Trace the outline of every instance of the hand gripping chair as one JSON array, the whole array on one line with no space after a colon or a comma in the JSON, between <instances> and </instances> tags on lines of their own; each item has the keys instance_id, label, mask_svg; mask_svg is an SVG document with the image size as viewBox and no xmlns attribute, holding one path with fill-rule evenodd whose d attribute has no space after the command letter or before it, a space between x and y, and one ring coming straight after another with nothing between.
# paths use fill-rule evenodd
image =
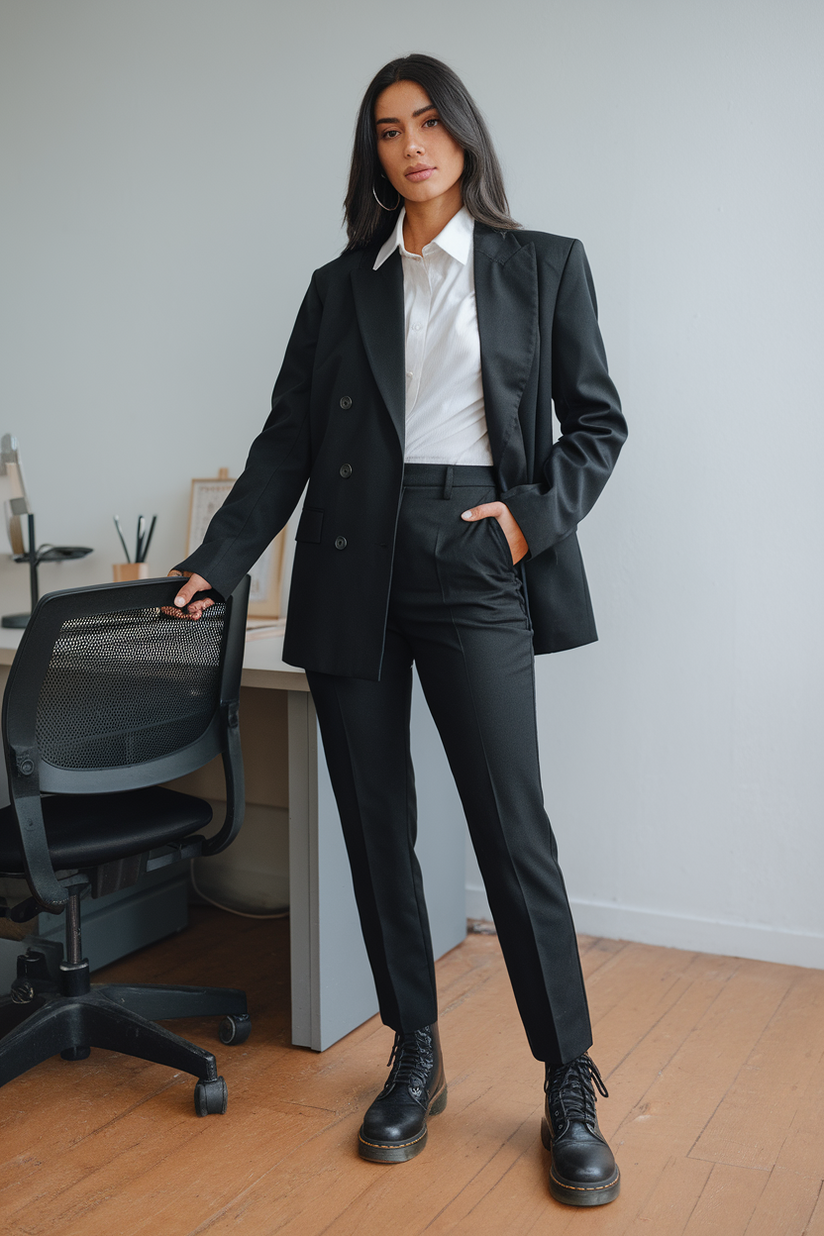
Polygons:
<instances>
[{"instance_id":1,"label":"hand gripping chair","mask_svg":"<svg viewBox=\"0 0 824 1236\"><path fill-rule=\"evenodd\" d=\"M223 1014L219 1037L225 1043L243 1043L250 1029L245 994L237 989L109 984L90 986L88 961L81 956L80 896L88 888L94 898L132 885L142 873L171 863L221 851L233 840L243 820L244 794L238 723L238 703L249 584L248 577L225 602L219 600L196 621L166 615L181 581L172 578L67 590L44 596L35 608L12 665L3 703L2 723L11 805L0 811L0 914L22 923L40 911L66 912L66 949L58 984L50 977L43 954L32 950L18 959L18 976L10 995L0 999L0 1086L58 1052L67 1060L85 1059L96 1046L161 1063L196 1076L195 1107L198 1116L226 1111L227 1091L213 1054L155 1024L156 1019ZM207 840L197 833L212 820L208 803L157 784L195 770L220 753L227 785L227 819L217 834Z\"/></svg>"}]
</instances>

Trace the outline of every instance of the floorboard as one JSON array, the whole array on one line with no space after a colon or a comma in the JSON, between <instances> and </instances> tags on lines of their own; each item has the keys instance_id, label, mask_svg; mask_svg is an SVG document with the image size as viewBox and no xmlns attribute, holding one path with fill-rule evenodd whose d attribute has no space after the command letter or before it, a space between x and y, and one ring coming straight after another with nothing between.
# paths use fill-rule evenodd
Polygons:
<instances>
[{"instance_id":1,"label":"floorboard","mask_svg":"<svg viewBox=\"0 0 824 1236\"><path fill-rule=\"evenodd\" d=\"M235 1050L218 1044L215 1018L169 1023L181 1034L214 1049L231 1094L227 1115L200 1120L193 1115L193 1079L153 1064L99 1051L77 1064L54 1058L4 1087L0 1096L0 1209L8 1236L36 1236L58 1230L65 1236L225 1236L447 1236L537 1236L544 1232L619 1236L824 1236L824 972L587 937L579 939L595 1029L594 1055L611 1093L597 1107L622 1169L622 1195L613 1205L583 1212L556 1204L546 1191L548 1156L539 1143L543 1069L529 1054L495 937L475 933L438 963L442 1037L449 1080L449 1106L430 1122L429 1145L420 1157L396 1168L365 1163L354 1152L362 1111L382 1084L393 1035L374 1018L321 1055L290 1046L288 922L242 920L208 908L194 908L189 930L111 966L96 980L200 983L244 987L255 1022L251 1040Z\"/></svg>"}]
</instances>

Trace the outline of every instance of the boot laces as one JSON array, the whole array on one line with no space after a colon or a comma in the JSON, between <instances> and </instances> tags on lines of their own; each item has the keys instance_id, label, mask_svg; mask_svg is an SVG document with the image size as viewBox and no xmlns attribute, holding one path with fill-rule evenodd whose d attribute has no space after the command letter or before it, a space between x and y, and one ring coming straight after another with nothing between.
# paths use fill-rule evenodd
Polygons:
<instances>
[{"instance_id":1,"label":"boot laces","mask_svg":"<svg viewBox=\"0 0 824 1236\"><path fill-rule=\"evenodd\" d=\"M419 1030L405 1034L397 1033L388 1063L391 1070L385 1089L389 1090L394 1086L407 1086L414 1094L420 1094L426 1087L427 1076L434 1064L434 1055L432 1039L428 1026Z\"/></svg>"},{"instance_id":2,"label":"boot laces","mask_svg":"<svg viewBox=\"0 0 824 1236\"><path fill-rule=\"evenodd\" d=\"M568 1064L547 1072L545 1088L549 1096L549 1107L553 1114L557 1113L568 1121L580 1120L588 1124L594 1123L596 1097L592 1083L603 1097L608 1097L608 1091L597 1067L588 1055L584 1054Z\"/></svg>"}]
</instances>

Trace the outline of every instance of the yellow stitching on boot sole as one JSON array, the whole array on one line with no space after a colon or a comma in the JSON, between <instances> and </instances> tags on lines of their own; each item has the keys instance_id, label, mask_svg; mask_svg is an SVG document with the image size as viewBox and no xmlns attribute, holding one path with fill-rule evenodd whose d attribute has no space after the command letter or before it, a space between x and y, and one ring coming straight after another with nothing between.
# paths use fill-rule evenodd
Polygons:
<instances>
[{"instance_id":1,"label":"yellow stitching on boot sole","mask_svg":"<svg viewBox=\"0 0 824 1236\"><path fill-rule=\"evenodd\" d=\"M613 1187L617 1183L620 1178L620 1172L616 1173L616 1177L613 1180L602 1186L575 1186L567 1184L558 1178L550 1167L550 1174L553 1180L559 1187L573 1191L582 1191L586 1192L601 1191Z\"/></svg>"}]
</instances>

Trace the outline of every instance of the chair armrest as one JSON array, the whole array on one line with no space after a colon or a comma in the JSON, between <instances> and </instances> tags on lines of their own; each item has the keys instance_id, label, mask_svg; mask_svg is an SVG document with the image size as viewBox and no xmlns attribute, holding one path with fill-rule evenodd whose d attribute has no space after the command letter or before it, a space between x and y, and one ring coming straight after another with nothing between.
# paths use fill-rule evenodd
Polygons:
<instances>
[{"instance_id":1,"label":"chair armrest","mask_svg":"<svg viewBox=\"0 0 824 1236\"><path fill-rule=\"evenodd\" d=\"M221 705L221 726L223 733L223 763L226 786L226 814L224 822L218 833L206 841L203 848L203 855L214 855L225 849L236 837L242 825L245 811L245 786L237 704Z\"/></svg>"},{"instance_id":2,"label":"chair armrest","mask_svg":"<svg viewBox=\"0 0 824 1236\"><path fill-rule=\"evenodd\" d=\"M68 892L56 879L48 848L40 792L38 761L35 753L27 753L22 759L19 752L9 747L7 763L11 806L17 826L26 879L36 900L46 909L57 913L68 903Z\"/></svg>"}]
</instances>

